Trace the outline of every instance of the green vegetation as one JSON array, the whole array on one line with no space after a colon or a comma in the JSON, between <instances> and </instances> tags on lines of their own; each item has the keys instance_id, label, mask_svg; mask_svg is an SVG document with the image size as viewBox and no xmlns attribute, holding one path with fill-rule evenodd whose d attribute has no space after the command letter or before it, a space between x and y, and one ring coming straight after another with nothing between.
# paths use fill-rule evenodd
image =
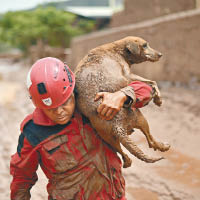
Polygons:
<instances>
[{"instance_id":1,"label":"green vegetation","mask_svg":"<svg viewBox=\"0 0 200 200\"><path fill-rule=\"evenodd\" d=\"M39 41L51 46L62 47L69 47L72 37L86 33L92 31L94 28L95 23L91 20L81 19L75 15L64 11L58 10L52 6L47 8L38 8L32 11L25 11L9 12L3 15L0 19L0 43L6 43L11 46L19 48L26 53L27 53L30 46L35 44Z\"/></svg>"}]
</instances>

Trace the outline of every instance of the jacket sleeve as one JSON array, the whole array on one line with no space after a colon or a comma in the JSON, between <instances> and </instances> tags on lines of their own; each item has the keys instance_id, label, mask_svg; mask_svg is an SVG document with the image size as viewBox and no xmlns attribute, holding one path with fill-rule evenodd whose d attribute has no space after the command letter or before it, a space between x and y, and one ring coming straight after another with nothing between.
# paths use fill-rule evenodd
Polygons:
<instances>
[{"instance_id":1,"label":"jacket sleeve","mask_svg":"<svg viewBox=\"0 0 200 200\"><path fill-rule=\"evenodd\" d=\"M153 96L153 92L154 92L152 87L143 82L137 81L135 81L131 83L126 87L121 89L120 91L124 92L128 98L126 102L125 103L125 107L129 107L131 105L135 108L140 108L148 104L151 100Z\"/></svg>"},{"instance_id":2,"label":"jacket sleeve","mask_svg":"<svg viewBox=\"0 0 200 200\"><path fill-rule=\"evenodd\" d=\"M31 196L30 194L30 190L37 180L37 176L36 171L38 167L38 160L39 160L37 151L36 150L28 141L24 136L22 132L19 138L19 141L17 149L17 153L16 153L11 157L10 168L10 172L13 177L13 179L10 186L11 192L11 200L29 200Z\"/></svg>"}]
</instances>

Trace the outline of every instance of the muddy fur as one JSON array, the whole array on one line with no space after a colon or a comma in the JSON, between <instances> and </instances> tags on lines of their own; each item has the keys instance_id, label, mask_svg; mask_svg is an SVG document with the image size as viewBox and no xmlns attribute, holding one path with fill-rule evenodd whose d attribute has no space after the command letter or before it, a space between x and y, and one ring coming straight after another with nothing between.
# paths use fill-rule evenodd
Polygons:
<instances>
[{"instance_id":1,"label":"muddy fur","mask_svg":"<svg viewBox=\"0 0 200 200\"><path fill-rule=\"evenodd\" d=\"M126 38L94 48L83 58L75 69L77 96L77 107L81 113L88 117L93 127L95 128L99 135L117 151L121 154L124 161L124 167L129 167L131 164L131 159L121 150L120 143L134 155L138 158L146 162L155 162L163 158L161 157L157 158L153 158L146 155L140 150L128 136L131 134L134 128L140 129L146 137L150 148L154 148L156 150L165 151L169 149L169 145L158 142L156 142L150 133L148 123L142 114L139 109L132 110L131 108L122 108L116 116L112 120L108 121L100 119L97 114L97 108L101 101L96 102L94 101L95 95L99 92L114 92L119 90L135 80L143 81L151 85L155 90L154 103L160 106L162 102L159 90L155 81L148 80L131 73L130 72L130 65L140 63L146 61L156 62L162 55L161 53L151 48L145 40L137 37L126 37Z\"/></svg>"}]
</instances>

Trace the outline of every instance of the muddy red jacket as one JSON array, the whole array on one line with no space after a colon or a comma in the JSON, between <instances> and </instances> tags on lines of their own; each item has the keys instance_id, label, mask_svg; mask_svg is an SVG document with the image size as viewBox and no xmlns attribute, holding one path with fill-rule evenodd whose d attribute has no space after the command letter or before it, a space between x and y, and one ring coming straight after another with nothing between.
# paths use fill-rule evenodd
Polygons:
<instances>
[{"instance_id":1,"label":"muddy red jacket","mask_svg":"<svg viewBox=\"0 0 200 200\"><path fill-rule=\"evenodd\" d=\"M39 164L49 181L47 188L49 196L49 200L66 200L70 199L81 200L110 200L114 199L123 200L125 199L125 182L121 172L121 161L115 152L106 144L100 139L89 123L88 119L75 112L70 122L64 125L55 124L48 118L44 114L41 109L36 109L32 114L27 116L21 125L21 132L17 149L17 153L13 155L11 160L10 169L13 179L11 186L11 200L26 200L30 199L30 190L37 180L37 176L36 172ZM144 96L140 91L138 95L140 94L140 99L138 102L146 101L148 96L150 100L151 92L149 87L146 88L140 87L136 83L130 85L133 89L135 86L135 93L139 92L137 88L143 89L141 91L146 91Z\"/></svg>"}]
</instances>

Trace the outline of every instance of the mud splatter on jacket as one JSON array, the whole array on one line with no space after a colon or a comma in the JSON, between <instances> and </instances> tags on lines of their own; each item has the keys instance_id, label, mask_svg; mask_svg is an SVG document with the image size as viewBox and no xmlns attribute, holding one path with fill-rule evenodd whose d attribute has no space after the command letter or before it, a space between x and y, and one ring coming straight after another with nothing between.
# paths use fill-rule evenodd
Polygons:
<instances>
[{"instance_id":1,"label":"mud splatter on jacket","mask_svg":"<svg viewBox=\"0 0 200 200\"><path fill-rule=\"evenodd\" d=\"M11 165L11 173L13 176L13 180L11 184L11 199L20 200L25 200L30 199L30 190L37 180L37 176L36 172L39 163L49 182L47 188L49 195L49 199L63 200L74 199L80 200L83 199L89 200L100 199L123 199L125 183L121 173L121 162L116 153L109 148L96 134L89 124L88 120L76 112L70 122L64 125L57 125L55 124L45 117L41 110L37 109L23 121L21 128L22 132L19 138L17 153L12 156Z\"/></svg>"},{"instance_id":2,"label":"mud splatter on jacket","mask_svg":"<svg viewBox=\"0 0 200 200\"><path fill-rule=\"evenodd\" d=\"M11 185L11 200L30 200L30 190L37 180L37 176L36 172L39 164L49 181L47 188L49 196L49 200L107 200L125 200L125 182L121 172L121 161L115 152L97 136L97 135L87 119L76 112L70 121L64 125L58 125L45 116L42 110L36 108L34 112L25 118L21 125L21 132L18 143L17 152L12 157L10 167L10 172L13 177ZM126 94L131 97L131 88L135 89L136 97L140 95L140 102L150 100L151 92L150 87L145 84L146 89L136 82L129 85ZM141 88L143 92L146 91L144 96L137 88Z\"/></svg>"}]
</instances>

